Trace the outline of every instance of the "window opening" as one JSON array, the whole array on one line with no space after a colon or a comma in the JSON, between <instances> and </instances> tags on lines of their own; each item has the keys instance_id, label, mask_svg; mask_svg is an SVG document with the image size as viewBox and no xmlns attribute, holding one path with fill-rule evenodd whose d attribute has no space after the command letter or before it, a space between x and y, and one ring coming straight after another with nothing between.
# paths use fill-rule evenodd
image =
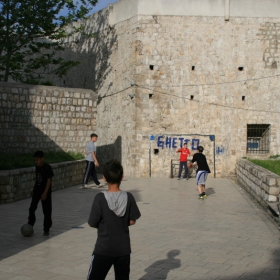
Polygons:
<instances>
[{"instance_id":1,"label":"window opening","mask_svg":"<svg viewBox=\"0 0 280 280\"><path fill-rule=\"evenodd\" d=\"M250 153L268 153L269 151L269 144L270 128L270 124L247 124L247 152Z\"/></svg>"}]
</instances>

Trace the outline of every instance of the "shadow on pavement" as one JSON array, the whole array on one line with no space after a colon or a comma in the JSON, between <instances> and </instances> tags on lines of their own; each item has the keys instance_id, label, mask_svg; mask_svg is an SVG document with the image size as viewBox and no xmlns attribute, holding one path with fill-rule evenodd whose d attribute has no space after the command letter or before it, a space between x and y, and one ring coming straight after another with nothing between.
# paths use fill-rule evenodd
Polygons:
<instances>
[{"instance_id":1,"label":"shadow on pavement","mask_svg":"<svg viewBox=\"0 0 280 280\"><path fill-rule=\"evenodd\" d=\"M181 261L182 260L174 258L180 254L180 250L174 249L176 250L172 250L167 253L167 258L165 259L159 260L153 263L152 265L145 269L146 274L140 278L138 279L141 280L162 279L167 279L168 274L171 270L179 268L181 265Z\"/></svg>"}]
</instances>

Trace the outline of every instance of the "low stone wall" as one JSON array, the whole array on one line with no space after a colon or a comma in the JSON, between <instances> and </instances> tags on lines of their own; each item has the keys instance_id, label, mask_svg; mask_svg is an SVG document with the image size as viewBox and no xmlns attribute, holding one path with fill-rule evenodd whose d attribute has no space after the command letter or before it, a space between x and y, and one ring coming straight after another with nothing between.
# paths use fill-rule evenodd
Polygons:
<instances>
[{"instance_id":1,"label":"low stone wall","mask_svg":"<svg viewBox=\"0 0 280 280\"><path fill-rule=\"evenodd\" d=\"M5 203L12 202L31 197L32 191L34 186L35 178L35 167L14 170L0 171L0 203ZM64 163L51 164L55 177L54 175L52 186L52 190L54 191L70 187L77 184L81 184L83 178L85 167L85 160L78 160L80 161L62 162Z\"/></svg>"},{"instance_id":2,"label":"low stone wall","mask_svg":"<svg viewBox=\"0 0 280 280\"><path fill-rule=\"evenodd\" d=\"M249 161L245 159L238 159L236 166L237 180L239 184L246 188L247 191L262 205L266 207L269 203L275 203L279 202L280 196L280 176L277 175L261 167L256 165Z\"/></svg>"}]
</instances>

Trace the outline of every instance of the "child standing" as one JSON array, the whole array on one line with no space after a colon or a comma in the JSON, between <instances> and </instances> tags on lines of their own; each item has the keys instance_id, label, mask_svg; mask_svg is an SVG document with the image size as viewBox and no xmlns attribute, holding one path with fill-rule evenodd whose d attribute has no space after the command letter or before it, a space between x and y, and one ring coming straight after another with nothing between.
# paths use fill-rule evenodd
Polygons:
<instances>
[{"instance_id":1,"label":"child standing","mask_svg":"<svg viewBox=\"0 0 280 280\"><path fill-rule=\"evenodd\" d=\"M49 230L52 225L52 203L51 199L52 185L52 177L54 176L53 171L50 165L44 162L44 153L41 151L36 151L34 154L34 159L36 167L36 175L35 184L33 190L31 204L29 210L28 224L34 226L36 219L35 212L37 208L39 201L41 200L43 210L44 218L44 236L49 236Z\"/></svg>"},{"instance_id":2,"label":"child standing","mask_svg":"<svg viewBox=\"0 0 280 280\"><path fill-rule=\"evenodd\" d=\"M134 198L132 194L128 192L122 191L119 189L123 175L123 169L121 164L116 160L111 160L104 165L103 176L108 185L108 190L97 194L94 199L88 223L90 226L98 229L98 236L93 253L87 280L104 280L112 265L114 265L115 279L120 280L128 280L130 271L130 258L131 250L129 232L129 226L134 225L136 221L141 215Z\"/></svg>"},{"instance_id":3,"label":"child standing","mask_svg":"<svg viewBox=\"0 0 280 280\"><path fill-rule=\"evenodd\" d=\"M187 143L184 143L183 146L184 147L179 149L178 148L177 153L181 153L180 156L180 161L178 177L177 179L180 180L181 175L183 167L184 167L185 171L183 179L188 180L188 172L187 161L188 155L192 154L191 153L187 147Z\"/></svg>"},{"instance_id":4,"label":"child standing","mask_svg":"<svg viewBox=\"0 0 280 280\"><path fill-rule=\"evenodd\" d=\"M208 173L211 173L206 158L204 154L202 154L204 149L201 145L197 147L198 153L195 153L192 160L192 163L196 162L198 167L197 172L196 178L199 195L199 199L203 199L206 198L206 192L205 183L207 179Z\"/></svg>"}]
</instances>

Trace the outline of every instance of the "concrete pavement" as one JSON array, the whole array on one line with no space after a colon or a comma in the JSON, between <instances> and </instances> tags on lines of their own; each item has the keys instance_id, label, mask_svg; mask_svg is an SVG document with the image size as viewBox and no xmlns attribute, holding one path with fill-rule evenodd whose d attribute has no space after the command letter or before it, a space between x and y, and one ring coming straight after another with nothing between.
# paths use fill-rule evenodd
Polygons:
<instances>
[{"instance_id":1,"label":"concrete pavement","mask_svg":"<svg viewBox=\"0 0 280 280\"><path fill-rule=\"evenodd\" d=\"M130 228L132 244L131 269L131 279L192 279L233 279L278 280L280 261L280 233L275 222L271 222L269 218L258 205L251 201L245 191L229 179L221 178L209 178L207 182L208 197L203 201L198 200L194 177L187 181L167 178L126 178L122 183L121 188L134 194L142 215L135 225ZM0 280L42 280L46 279L57 280L85 280L88 271L91 255L96 238L96 230L86 225L93 198L101 189L82 189L76 186L53 193L53 226L49 237L43 237L43 220L41 206L37 209L37 221L34 227L35 232L33 236L28 238L21 236L20 228L27 220L30 199L8 204L0 204ZM114 279L112 269L106 279Z\"/></svg>"}]
</instances>

